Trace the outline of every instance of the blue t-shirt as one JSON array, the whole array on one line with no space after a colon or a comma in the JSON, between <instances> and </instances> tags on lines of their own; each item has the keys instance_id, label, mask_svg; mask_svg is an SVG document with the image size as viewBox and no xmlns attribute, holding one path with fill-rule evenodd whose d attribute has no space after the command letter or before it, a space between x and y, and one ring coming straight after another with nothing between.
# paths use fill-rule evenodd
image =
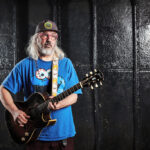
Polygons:
<instances>
[{"instance_id":1,"label":"blue t-shirt","mask_svg":"<svg viewBox=\"0 0 150 150\"><path fill-rule=\"evenodd\" d=\"M26 101L29 96L33 93L38 92L43 92L48 91L46 92L51 93L51 75L52 61L44 61L40 59L36 61L31 58L27 57L18 63L3 82L2 85L7 89L13 93L15 94L22 90L23 88L24 96L24 100ZM55 111L51 111L51 118L53 119L57 119L57 121L54 125L43 128L43 129L38 138L38 140L49 141L55 141L65 139L71 137L73 137L76 133L73 119L71 106L69 106ZM58 71L58 89L57 94L59 94L78 83L78 78L75 70L70 59L66 58L62 58L64 59L59 60ZM83 93L82 92L81 89L73 93L79 94Z\"/></svg>"}]
</instances>

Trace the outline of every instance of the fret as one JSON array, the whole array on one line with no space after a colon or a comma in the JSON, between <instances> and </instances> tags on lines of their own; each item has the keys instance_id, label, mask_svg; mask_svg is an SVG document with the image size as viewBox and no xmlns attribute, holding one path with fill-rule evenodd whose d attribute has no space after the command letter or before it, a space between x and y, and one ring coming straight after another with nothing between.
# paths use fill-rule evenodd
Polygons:
<instances>
[{"instance_id":1,"label":"fret","mask_svg":"<svg viewBox=\"0 0 150 150\"><path fill-rule=\"evenodd\" d=\"M63 99L61 97L59 94L57 97L56 95L57 101L58 102Z\"/></svg>"},{"instance_id":2,"label":"fret","mask_svg":"<svg viewBox=\"0 0 150 150\"><path fill-rule=\"evenodd\" d=\"M75 91L74 86L72 87L73 93Z\"/></svg>"},{"instance_id":3,"label":"fret","mask_svg":"<svg viewBox=\"0 0 150 150\"><path fill-rule=\"evenodd\" d=\"M80 83L77 84L78 89L83 88L82 84Z\"/></svg>"},{"instance_id":4,"label":"fret","mask_svg":"<svg viewBox=\"0 0 150 150\"><path fill-rule=\"evenodd\" d=\"M75 91L79 89L78 88L76 84L74 87Z\"/></svg>"},{"instance_id":5,"label":"fret","mask_svg":"<svg viewBox=\"0 0 150 150\"><path fill-rule=\"evenodd\" d=\"M72 93L76 91L75 88L75 87L74 85L71 89Z\"/></svg>"},{"instance_id":6,"label":"fret","mask_svg":"<svg viewBox=\"0 0 150 150\"><path fill-rule=\"evenodd\" d=\"M77 88L80 89L81 87L80 82L78 85L77 83Z\"/></svg>"},{"instance_id":7,"label":"fret","mask_svg":"<svg viewBox=\"0 0 150 150\"><path fill-rule=\"evenodd\" d=\"M68 96L68 95L67 91L62 92L64 93L64 98Z\"/></svg>"},{"instance_id":8,"label":"fret","mask_svg":"<svg viewBox=\"0 0 150 150\"><path fill-rule=\"evenodd\" d=\"M57 98L58 96L61 101L63 98L64 98L62 94L62 93L57 96Z\"/></svg>"},{"instance_id":9,"label":"fret","mask_svg":"<svg viewBox=\"0 0 150 150\"><path fill-rule=\"evenodd\" d=\"M50 99L47 101L54 103L54 99ZM47 102L46 100L45 104Z\"/></svg>"},{"instance_id":10,"label":"fret","mask_svg":"<svg viewBox=\"0 0 150 150\"><path fill-rule=\"evenodd\" d=\"M73 93L71 90L71 88L67 90L69 94L69 95Z\"/></svg>"},{"instance_id":11,"label":"fret","mask_svg":"<svg viewBox=\"0 0 150 150\"><path fill-rule=\"evenodd\" d=\"M55 98L50 99L44 103L48 102L52 102L53 103L58 102L58 101L57 97L53 97Z\"/></svg>"},{"instance_id":12,"label":"fret","mask_svg":"<svg viewBox=\"0 0 150 150\"><path fill-rule=\"evenodd\" d=\"M63 95L61 94L60 94L56 96L58 101L62 100L63 99Z\"/></svg>"},{"instance_id":13,"label":"fret","mask_svg":"<svg viewBox=\"0 0 150 150\"><path fill-rule=\"evenodd\" d=\"M53 103L57 102L57 98L55 97L51 99L52 103Z\"/></svg>"},{"instance_id":14,"label":"fret","mask_svg":"<svg viewBox=\"0 0 150 150\"><path fill-rule=\"evenodd\" d=\"M71 91L72 94L74 92L73 88L69 88L71 89L67 89Z\"/></svg>"},{"instance_id":15,"label":"fret","mask_svg":"<svg viewBox=\"0 0 150 150\"><path fill-rule=\"evenodd\" d=\"M67 96L69 96L70 95L69 90L70 89L66 90Z\"/></svg>"},{"instance_id":16,"label":"fret","mask_svg":"<svg viewBox=\"0 0 150 150\"><path fill-rule=\"evenodd\" d=\"M62 99L60 98L62 97L56 96L56 102L58 102Z\"/></svg>"}]
</instances>

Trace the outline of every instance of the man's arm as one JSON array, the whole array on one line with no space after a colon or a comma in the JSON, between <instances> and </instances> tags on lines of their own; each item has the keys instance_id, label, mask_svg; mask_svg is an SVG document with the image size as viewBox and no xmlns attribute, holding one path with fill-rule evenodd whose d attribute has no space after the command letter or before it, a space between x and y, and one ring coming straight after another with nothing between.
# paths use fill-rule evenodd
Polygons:
<instances>
[{"instance_id":1,"label":"man's arm","mask_svg":"<svg viewBox=\"0 0 150 150\"><path fill-rule=\"evenodd\" d=\"M76 94L72 94L66 97L66 98L62 100L57 103L52 104L50 101L49 105L49 108L53 110L57 110L71 105L77 102L78 95Z\"/></svg>"},{"instance_id":2,"label":"man's arm","mask_svg":"<svg viewBox=\"0 0 150 150\"><path fill-rule=\"evenodd\" d=\"M24 124L26 124L29 117L26 113L21 110L19 110L15 104L13 99L9 91L2 86L0 88L0 99L3 105L12 115L14 119L15 122L16 120L18 124L19 123L20 126L24 126Z\"/></svg>"}]
</instances>

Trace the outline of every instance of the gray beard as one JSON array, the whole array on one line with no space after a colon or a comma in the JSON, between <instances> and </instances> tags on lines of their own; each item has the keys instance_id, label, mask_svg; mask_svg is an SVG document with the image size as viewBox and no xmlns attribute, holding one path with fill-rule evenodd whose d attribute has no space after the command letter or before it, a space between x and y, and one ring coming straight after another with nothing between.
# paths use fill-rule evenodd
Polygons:
<instances>
[{"instance_id":1,"label":"gray beard","mask_svg":"<svg viewBox=\"0 0 150 150\"><path fill-rule=\"evenodd\" d=\"M45 48L39 48L40 55L41 54L45 56L50 56L54 53L54 49L49 48L43 49Z\"/></svg>"},{"instance_id":2,"label":"gray beard","mask_svg":"<svg viewBox=\"0 0 150 150\"><path fill-rule=\"evenodd\" d=\"M38 40L37 42L38 50L41 55L46 56L52 56L50 55L54 54L54 48L42 48L42 46Z\"/></svg>"}]
</instances>

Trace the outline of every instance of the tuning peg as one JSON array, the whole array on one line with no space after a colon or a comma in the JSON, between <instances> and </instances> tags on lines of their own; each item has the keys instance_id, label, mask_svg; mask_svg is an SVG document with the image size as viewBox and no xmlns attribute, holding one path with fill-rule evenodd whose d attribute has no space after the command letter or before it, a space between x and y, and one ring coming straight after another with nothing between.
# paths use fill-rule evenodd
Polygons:
<instances>
[{"instance_id":1,"label":"tuning peg","mask_svg":"<svg viewBox=\"0 0 150 150\"><path fill-rule=\"evenodd\" d=\"M91 88L93 91L94 88L91 84Z\"/></svg>"},{"instance_id":2,"label":"tuning peg","mask_svg":"<svg viewBox=\"0 0 150 150\"><path fill-rule=\"evenodd\" d=\"M86 74L86 78L87 77L90 75Z\"/></svg>"},{"instance_id":3,"label":"tuning peg","mask_svg":"<svg viewBox=\"0 0 150 150\"><path fill-rule=\"evenodd\" d=\"M100 82L101 87L103 85L101 81Z\"/></svg>"},{"instance_id":4,"label":"tuning peg","mask_svg":"<svg viewBox=\"0 0 150 150\"><path fill-rule=\"evenodd\" d=\"M94 72L97 72L97 69L94 69Z\"/></svg>"},{"instance_id":5,"label":"tuning peg","mask_svg":"<svg viewBox=\"0 0 150 150\"><path fill-rule=\"evenodd\" d=\"M90 72L91 76L93 73L94 72Z\"/></svg>"},{"instance_id":6,"label":"tuning peg","mask_svg":"<svg viewBox=\"0 0 150 150\"><path fill-rule=\"evenodd\" d=\"M98 84L95 84L96 89L98 86Z\"/></svg>"}]
</instances>

